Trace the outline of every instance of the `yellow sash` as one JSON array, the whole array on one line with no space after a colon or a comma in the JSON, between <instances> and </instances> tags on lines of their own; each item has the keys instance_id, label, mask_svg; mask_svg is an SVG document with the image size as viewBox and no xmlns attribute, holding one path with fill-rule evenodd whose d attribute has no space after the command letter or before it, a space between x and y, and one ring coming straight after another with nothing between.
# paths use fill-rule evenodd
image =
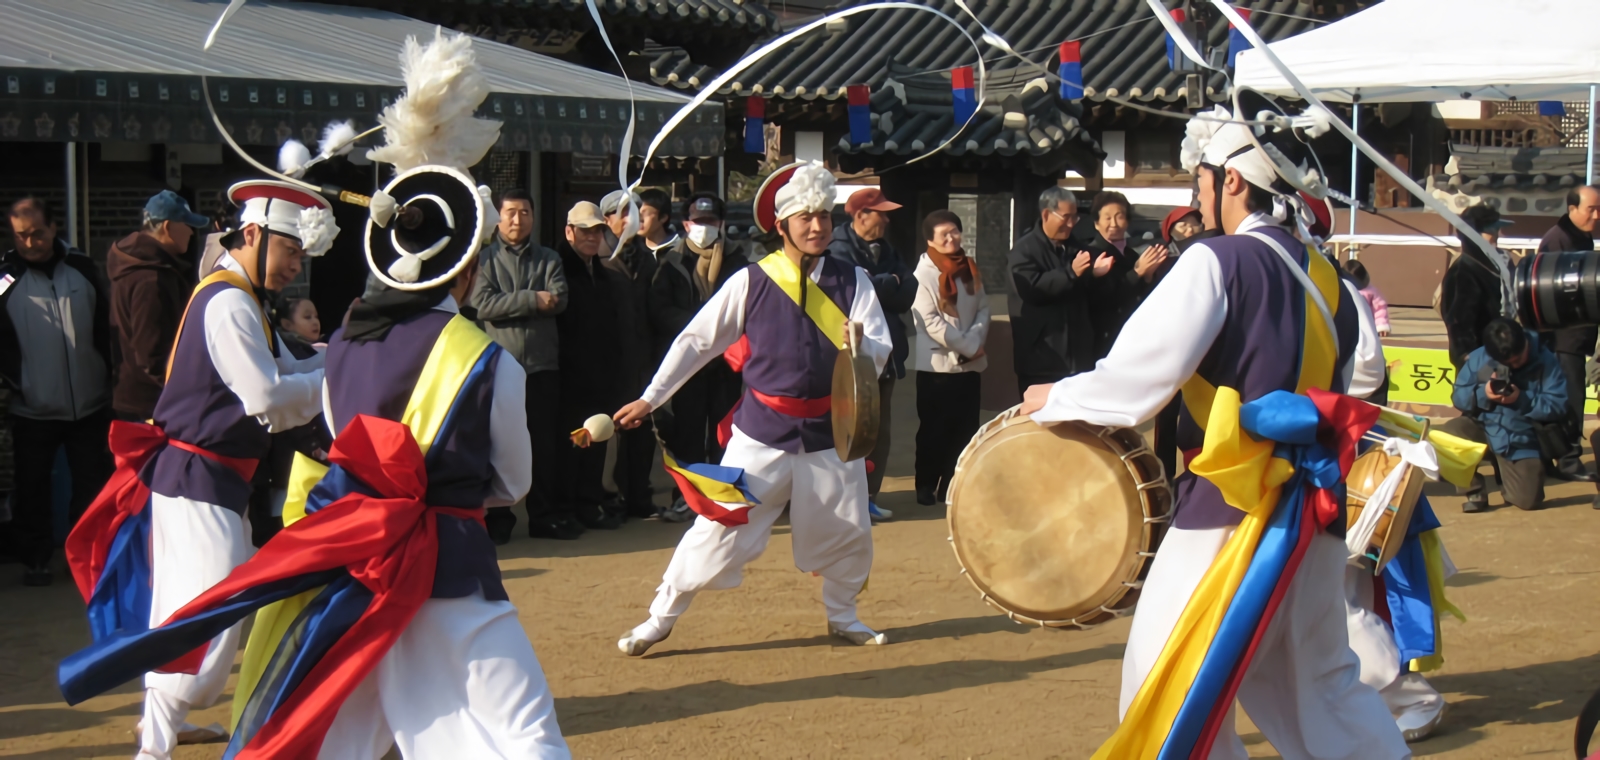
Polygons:
<instances>
[{"instance_id":1,"label":"yellow sash","mask_svg":"<svg viewBox=\"0 0 1600 760\"><path fill-rule=\"evenodd\" d=\"M1156 757L1219 628L1229 604L1249 568L1260 539L1294 467L1285 460L1273 458L1274 443L1254 439L1240 425L1241 396L1235 388L1213 386L1196 374L1183 387L1183 403L1205 434L1202 450L1189 465L1189 470L1217 486L1226 504L1244 512L1244 518L1202 577L1115 734L1094 755L1095 760ZM1338 345L1310 295L1305 293L1305 333L1296 392L1303 394L1311 387L1329 388L1338 359ZM1340 282L1331 264L1321 255L1308 250L1309 274L1331 309L1337 312Z\"/></svg>"},{"instance_id":2,"label":"yellow sash","mask_svg":"<svg viewBox=\"0 0 1600 760\"><path fill-rule=\"evenodd\" d=\"M456 314L447 324L434 344L400 421L409 427L424 455L429 450L474 366L493 342L470 321ZM236 726L241 714L282 639L301 612L322 589L319 587L265 607L257 612L241 665L233 705L232 725ZM328 467L297 452L287 487L288 495L282 512L286 528L306 516L305 507L308 493L328 471Z\"/></svg>"},{"instance_id":3,"label":"yellow sash","mask_svg":"<svg viewBox=\"0 0 1600 760\"><path fill-rule=\"evenodd\" d=\"M849 318L821 289L810 277L803 276L796 264L780 251L770 254L759 261L758 265L797 305L801 304L801 287L805 288L805 313L833 346L843 349L844 345L845 325ZM816 266L823 266L820 260Z\"/></svg>"},{"instance_id":4,"label":"yellow sash","mask_svg":"<svg viewBox=\"0 0 1600 760\"><path fill-rule=\"evenodd\" d=\"M1301 364L1295 392L1302 395L1311 387L1330 389L1339 354L1336 336L1331 334L1325 321L1318 317L1319 308L1307 291L1302 297L1305 317L1305 338L1300 359ZM1181 398L1192 419L1203 427L1211 418L1211 407L1217 389L1197 373L1183 385ZM1338 274L1326 258L1314 251L1308 249L1308 274L1335 315L1338 310L1341 285Z\"/></svg>"},{"instance_id":5,"label":"yellow sash","mask_svg":"<svg viewBox=\"0 0 1600 760\"><path fill-rule=\"evenodd\" d=\"M261 307L253 287L245 277L226 269L219 269L208 275L199 282L192 292L190 301L205 288L214 283L222 282L246 292ZM169 355L165 376L169 379L173 361L189 311L187 304L181 318ZM262 321L269 347L273 344L274 334L266 316L263 311Z\"/></svg>"}]
</instances>

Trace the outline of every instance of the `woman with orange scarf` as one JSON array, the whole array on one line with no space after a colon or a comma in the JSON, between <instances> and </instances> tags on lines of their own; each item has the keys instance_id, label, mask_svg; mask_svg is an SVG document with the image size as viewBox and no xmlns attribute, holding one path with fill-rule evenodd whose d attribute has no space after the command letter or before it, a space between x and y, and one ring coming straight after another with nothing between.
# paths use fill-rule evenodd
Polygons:
<instances>
[{"instance_id":1,"label":"woman with orange scarf","mask_svg":"<svg viewBox=\"0 0 1600 760\"><path fill-rule=\"evenodd\" d=\"M947 210L937 210L927 215L921 227L927 246L914 271L919 286L911 312L916 330L917 408L920 424L916 441L915 480L918 504L929 505L942 500L961 450L979 427L980 373L988 366L984 348L990 321L988 300L976 262L963 250L961 218Z\"/></svg>"}]
</instances>

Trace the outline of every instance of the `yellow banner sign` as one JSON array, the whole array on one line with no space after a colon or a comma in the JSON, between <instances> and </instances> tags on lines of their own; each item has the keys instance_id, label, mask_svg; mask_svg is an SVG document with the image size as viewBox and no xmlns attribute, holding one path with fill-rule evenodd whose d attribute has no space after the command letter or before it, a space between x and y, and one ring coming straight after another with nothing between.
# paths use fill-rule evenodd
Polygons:
<instances>
[{"instance_id":1,"label":"yellow banner sign","mask_svg":"<svg viewBox=\"0 0 1600 760\"><path fill-rule=\"evenodd\" d=\"M1446 350L1384 346L1384 352L1390 371L1388 394L1390 402L1453 406L1451 396L1456 377L1456 371ZM1595 413L1599 407L1592 387L1587 389L1586 413Z\"/></svg>"}]
</instances>

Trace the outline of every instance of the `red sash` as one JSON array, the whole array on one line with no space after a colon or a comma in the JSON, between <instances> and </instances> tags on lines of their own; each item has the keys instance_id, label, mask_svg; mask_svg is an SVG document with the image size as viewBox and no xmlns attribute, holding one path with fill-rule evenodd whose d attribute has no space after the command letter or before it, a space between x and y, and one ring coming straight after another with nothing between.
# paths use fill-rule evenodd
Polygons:
<instances>
[{"instance_id":1,"label":"red sash","mask_svg":"<svg viewBox=\"0 0 1600 760\"><path fill-rule=\"evenodd\" d=\"M428 482L424 457L406 424L359 414L342 430L329 452L329 459L379 494L375 497L353 492L309 514L281 532L225 579L170 617L168 624L221 605L240 592L269 582L342 567L375 595L363 616L330 648L295 691L270 718L238 758L314 757L341 704L385 655L432 592L438 552L437 515L484 521L482 509L431 507L424 502ZM164 672L196 673L204 656L204 647L162 668Z\"/></svg>"},{"instance_id":2,"label":"red sash","mask_svg":"<svg viewBox=\"0 0 1600 760\"><path fill-rule=\"evenodd\" d=\"M65 543L65 553L76 584L86 602L91 598L119 529L126 519L143 511L149 501L150 491L138 474L155 455L168 445L205 457L229 467L247 481L252 477L259 460L225 457L188 443L169 438L161 428L145 423L113 421L107 439L116 464L114 473L70 533Z\"/></svg>"}]
</instances>

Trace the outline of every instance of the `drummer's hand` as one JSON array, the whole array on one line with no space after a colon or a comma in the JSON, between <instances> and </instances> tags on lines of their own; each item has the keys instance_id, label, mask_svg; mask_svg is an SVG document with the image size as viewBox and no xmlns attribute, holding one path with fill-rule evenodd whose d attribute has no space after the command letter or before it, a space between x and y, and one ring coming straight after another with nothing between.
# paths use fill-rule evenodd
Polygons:
<instances>
[{"instance_id":1,"label":"drummer's hand","mask_svg":"<svg viewBox=\"0 0 1600 760\"><path fill-rule=\"evenodd\" d=\"M628 404L613 415L614 422L623 429L635 429L641 424L643 420L651 414L652 409L649 403L641 399Z\"/></svg>"},{"instance_id":2,"label":"drummer's hand","mask_svg":"<svg viewBox=\"0 0 1600 760\"><path fill-rule=\"evenodd\" d=\"M1042 409L1047 403L1051 389L1053 388L1053 384L1041 384L1031 386L1026 389L1020 410L1022 414L1029 415Z\"/></svg>"}]
</instances>

